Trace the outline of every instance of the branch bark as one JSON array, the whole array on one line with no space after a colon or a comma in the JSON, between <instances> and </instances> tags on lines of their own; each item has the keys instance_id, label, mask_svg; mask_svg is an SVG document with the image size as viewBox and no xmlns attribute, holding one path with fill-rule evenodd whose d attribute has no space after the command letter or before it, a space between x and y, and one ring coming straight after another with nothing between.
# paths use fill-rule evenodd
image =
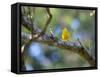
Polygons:
<instances>
[{"instance_id":1,"label":"branch bark","mask_svg":"<svg viewBox=\"0 0 100 77\"><path fill-rule=\"evenodd\" d=\"M90 56L88 52L80 45L79 44L75 44L75 42L70 42L72 43L68 42L63 42L59 40L57 41L55 41L51 39L44 39L46 40L42 39L42 36L41 39L29 39L31 40L27 39L26 38L26 42L25 46L26 44L25 49L26 47L25 51L28 47L28 45L29 47L32 42L37 42L49 45L57 47L62 49L69 50L71 52L76 53L85 59L91 66L95 66L95 60L91 57L93 56ZM46 37L45 34L44 36ZM23 36L23 35L22 34L22 36ZM29 35L28 34L28 36L29 36ZM25 36L24 35L24 37L25 37ZM28 40L29 40L29 41L28 42ZM59 43L59 41L60 41L60 42Z\"/></svg>"}]
</instances>

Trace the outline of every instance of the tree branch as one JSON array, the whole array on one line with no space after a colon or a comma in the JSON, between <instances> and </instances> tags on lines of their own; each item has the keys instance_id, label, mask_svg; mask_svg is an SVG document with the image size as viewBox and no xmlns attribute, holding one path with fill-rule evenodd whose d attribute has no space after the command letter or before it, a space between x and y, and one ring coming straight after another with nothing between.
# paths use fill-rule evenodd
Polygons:
<instances>
[{"instance_id":1,"label":"tree branch","mask_svg":"<svg viewBox=\"0 0 100 77\"><path fill-rule=\"evenodd\" d=\"M32 35L36 32L35 29L36 29L33 23L33 20L29 17L27 16L32 16L30 7L29 6L28 11L27 13L24 7L21 9L23 9L22 14L21 21L23 26L28 29L31 33L31 35ZM35 8L33 8L33 13L35 13ZM34 36L32 36L32 37L33 37Z\"/></svg>"},{"instance_id":2,"label":"tree branch","mask_svg":"<svg viewBox=\"0 0 100 77\"><path fill-rule=\"evenodd\" d=\"M27 40L26 43L25 49L26 47L25 51L28 47L28 45L29 47L32 42L37 42L42 43L53 46L63 49L68 50L71 52L76 53L85 59L91 66L95 66L95 60L91 57L93 56L90 56L88 52L80 45L79 44L75 44L75 42L63 42L59 40L57 41L55 41L51 39L44 39L46 40L42 39L29 39L31 40L27 39L25 40ZM45 35L44 35L45 37L47 36ZM22 34L22 36L23 36L23 35ZM29 36L29 35L28 34L28 36ZM25 36L24 35L24 37L25 37ZM41 36L41 38L42 38L42 37ZM28 40L29 40L29 41L28 42ZM59 43L59 41L60 41L60 42Z\"/></svg>"}]
</instances>

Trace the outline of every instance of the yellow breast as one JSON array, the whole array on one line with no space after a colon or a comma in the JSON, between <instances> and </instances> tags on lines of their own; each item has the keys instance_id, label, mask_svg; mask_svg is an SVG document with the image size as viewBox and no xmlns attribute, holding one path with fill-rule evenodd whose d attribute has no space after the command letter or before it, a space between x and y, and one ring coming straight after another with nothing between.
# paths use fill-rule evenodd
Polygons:
<instances>
[{"instance_id":1,"label":"yellow breast","mask_svg":"<svg viewBox=\"0 0 100 77\"><path fill-rule=\"evenodd\" d=\"M70 33L67 28L64 28L62 31L62 36L61 34L62 41L68 41L70 38Z\"/></svg>"}]
</instances>

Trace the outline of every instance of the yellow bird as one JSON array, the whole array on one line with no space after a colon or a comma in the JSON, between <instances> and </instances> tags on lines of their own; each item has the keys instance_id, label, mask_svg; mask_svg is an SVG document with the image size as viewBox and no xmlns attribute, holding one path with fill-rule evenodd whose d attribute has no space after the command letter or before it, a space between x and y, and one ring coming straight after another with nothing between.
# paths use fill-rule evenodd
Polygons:
<instances>
[{"instance_id":1,"label":"yellow bird","mask_svg":"<svg viewBox=\"0 0 100 77\"><path fill-rule=\"evenodd\" d=\"M70 33L67 28L65 28L62 30L62 34L61 37L62 41L68 41L70 38Z\"/></svg>"}]
</instances>

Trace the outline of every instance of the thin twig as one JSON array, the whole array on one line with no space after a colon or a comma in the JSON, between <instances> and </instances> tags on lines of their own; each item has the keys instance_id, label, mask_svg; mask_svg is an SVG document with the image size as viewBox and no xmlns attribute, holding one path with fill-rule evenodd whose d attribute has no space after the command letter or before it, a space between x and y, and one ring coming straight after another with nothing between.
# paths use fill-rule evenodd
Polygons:
<instances>
[{"instance_id":1,"label":"thin twig","mask_svg":"<svg viewBox=\"0 0 100 77\"><path fill-rule=\"evenodd\" d=\"M83 47L84 51L85 52L79 52L81 56L82 56L87 59L89 60L87 60L91 65L95 65L95 62L92 61L92 58L93 60L92 56L90 56L88 52L89 52L89 51L80 40L79 38L77 39L81 46ZM84 54L84 55L83 56L83 54Z\"/></svg>"},{"instance_id":2,"label":"thin twig","mask_svg":"<svg viewBox=\"0 0 100 77\"><path fill-rule=\"evenodd\" d=\"M27 16L30 15L31 17L31 11L30 6L28 11L27 13L24 7L23 6L23 10L22 15L23 13L21 20L22 18L22 25L28 29L30 32L31 30L31 35L33 38L34 26L33 21Z\"/></svg>"},{"instance_id":3,"label":"thin twig","mask_svg":"<svg viewBox=\"0 0 100 77\"><path fill-rule=\"evenodd\" d=\"M88 52L89 51L80 40L79 38L77 39L81 46Z\"/></svg>"},{"instance_id":4,"label":"thin twig","mask_svg":"<svg viewBox=\"0 0 100 77\"><path fill-rule=\"evenodd\" d=\"M47 27L48 27L52 17L52 13L51 15L50 10L49 8L46 8L47 13L49 16L49 17L46 22L45 25L44 29L40 32L42 33L39 33L37 37L33 38L36 39L40 37L40 36L44 35L44 34L46 31Z\"/></svg>"}]
</instances>

